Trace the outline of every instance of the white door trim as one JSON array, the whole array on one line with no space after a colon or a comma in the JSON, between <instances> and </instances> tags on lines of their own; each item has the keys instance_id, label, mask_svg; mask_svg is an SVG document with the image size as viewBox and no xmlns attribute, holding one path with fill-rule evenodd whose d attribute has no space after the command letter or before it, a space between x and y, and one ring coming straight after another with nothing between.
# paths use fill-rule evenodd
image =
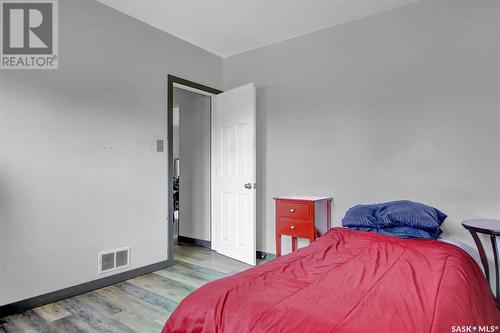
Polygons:
<instances>
[{"instance_id":1,"label":"white door trim","mask_svg":"<svg viewBox=\"0 0 500 333\"><path fill-rule=\"evenodd\" d=\"M173 85L174 88L177 88L203 95L208 96L213 98L217 95L215 94L198 89L194 88L184 85L174 82Z\"/></svg>"}]
</instances>

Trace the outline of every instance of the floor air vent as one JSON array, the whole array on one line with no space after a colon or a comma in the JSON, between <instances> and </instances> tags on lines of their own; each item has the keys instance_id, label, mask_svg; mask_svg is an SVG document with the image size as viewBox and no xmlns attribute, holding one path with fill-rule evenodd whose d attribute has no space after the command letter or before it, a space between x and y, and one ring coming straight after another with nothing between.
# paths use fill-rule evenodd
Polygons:
<instances>
[{"instance_id":1,"label":"floor air vent","mask_svg":"<svg viewBox=\"0 0 500 333\"><path fill-rule=\"evenodd\" d=\"M98 274L104 273L123 268L128 267L130 263L130 247L125 247L123 248L99 252L98 257Z\"/></svg>"}]
</instances>

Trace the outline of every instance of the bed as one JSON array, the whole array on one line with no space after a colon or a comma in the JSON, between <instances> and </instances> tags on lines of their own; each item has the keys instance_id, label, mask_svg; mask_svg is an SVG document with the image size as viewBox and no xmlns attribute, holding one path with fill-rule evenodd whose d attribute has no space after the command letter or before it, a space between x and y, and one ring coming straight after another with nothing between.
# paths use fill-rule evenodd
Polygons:
<instances>
[{"instance_id":1,"label":"bed","mask_svg":"<svg viewBox=\"0 0 500 333\"><path fill-rule=\"evenodd\" d=\"M381 332L451 332L475 325L491 329L500 325L500 315L481 269L469 255L457 246L443 242L425 239L405 239L363 231L354 231L342 228L333 228L312 244L293 253L232 276L212 282L195 291L182 301L166 323L163 332Z\"/></svg>"}]
</instances>

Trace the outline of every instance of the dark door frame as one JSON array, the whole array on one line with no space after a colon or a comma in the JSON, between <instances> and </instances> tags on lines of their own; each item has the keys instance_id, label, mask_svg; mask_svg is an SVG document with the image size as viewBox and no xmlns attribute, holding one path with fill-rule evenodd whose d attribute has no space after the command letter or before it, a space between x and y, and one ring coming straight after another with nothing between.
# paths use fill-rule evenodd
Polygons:
<instances>
[{"instance_id":1,"label":"dark door frame","mask_svg":"<svg viewBox=\"0 0 500 333\"><path fill-rule=\"evenodd\" d=\"M173 156L173 91L175 83L216 95L222 93L223 91L201 84L168 74L168 92L167 115L167 147L168 155L167 159L168 167L168 173L167 177L168 181L167 188L168 214L168 239L167 246L168 264L169 266L173 265L174 260L173 251L173 232L174 230L173 225L174 221L173 198L173 174L174 176Z\"/></svg>"}]
</instances>

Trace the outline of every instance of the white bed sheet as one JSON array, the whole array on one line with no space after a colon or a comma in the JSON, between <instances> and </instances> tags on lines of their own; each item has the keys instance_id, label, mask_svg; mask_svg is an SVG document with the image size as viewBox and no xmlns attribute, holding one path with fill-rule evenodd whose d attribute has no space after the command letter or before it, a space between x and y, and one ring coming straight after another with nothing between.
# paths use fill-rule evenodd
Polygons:
<instances>
[{"instance_id":1,"label":"white bed sheet","mask_svg":"<svg viewBox=\"0 0 500 333\"><path fill-rule=\"evenodd\" d=\"M451 244L452 244L462 249L472 257L477 263L483 272L484 274L484 270L481 261L479 252L477 249L466 244L458 241L450 237L442 234L438 240L441 241Z\"/></svg>"}]
</instances>

